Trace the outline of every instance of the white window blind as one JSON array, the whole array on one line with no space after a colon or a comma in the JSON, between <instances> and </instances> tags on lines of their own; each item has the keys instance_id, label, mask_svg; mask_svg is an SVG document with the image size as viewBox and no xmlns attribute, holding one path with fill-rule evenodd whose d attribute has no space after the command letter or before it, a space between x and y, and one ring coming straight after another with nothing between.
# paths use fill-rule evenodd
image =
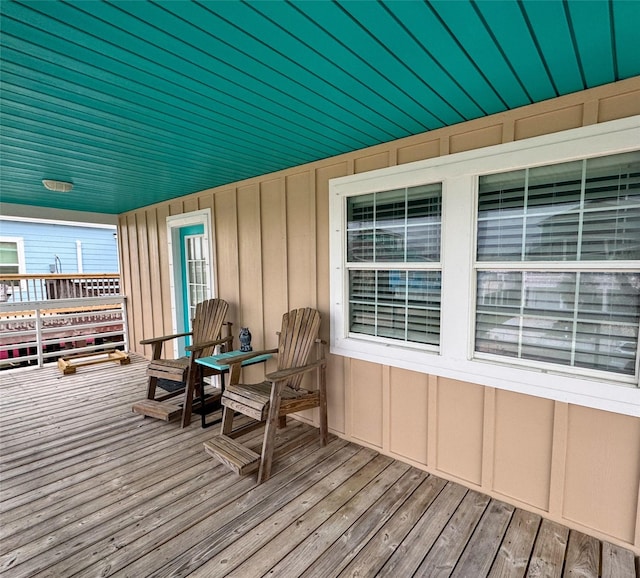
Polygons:
<instances>
[{"instance_id":1,"label":"white window blind","mask_svg":"<svg viewBox=\"0 0 640 578\"><path fill-rule=\"evenodd\" d=\"M640 317L640 273L628 263L640 259L640 152L633 152L485 176L479 178L477 228L477 276L475 352L629 375L637 372L638 332Z\"/></svg>"}]
</instances>

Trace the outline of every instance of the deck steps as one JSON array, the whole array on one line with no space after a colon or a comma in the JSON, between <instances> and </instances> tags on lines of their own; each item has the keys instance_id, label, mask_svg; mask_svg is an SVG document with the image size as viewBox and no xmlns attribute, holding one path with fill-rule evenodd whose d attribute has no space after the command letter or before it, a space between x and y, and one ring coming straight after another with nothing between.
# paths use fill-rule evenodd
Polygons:
<instances>
[{"instance_id":1,"label":"deck steps","mask_svg":"<svg viewBox=\"0 0 640 578\"><path fill-rule=\"evenodd\" d=\"M219 435L203 443L206 452L226 465L238 474L243 475L256 471L259 467L261 456L235 440L225 435Z\"/></svg>"}]
</instances>

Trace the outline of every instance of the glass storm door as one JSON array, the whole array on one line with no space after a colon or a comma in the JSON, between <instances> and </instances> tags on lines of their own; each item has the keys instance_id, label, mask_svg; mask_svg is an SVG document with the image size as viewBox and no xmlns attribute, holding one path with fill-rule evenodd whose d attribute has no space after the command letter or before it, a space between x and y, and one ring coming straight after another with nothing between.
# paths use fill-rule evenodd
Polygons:
<instances>
[{"instance_id":1,"label":"glass storm door","mask_svg":"<svg viewBox=\"0 0 640 578\"><path fill-rule=\"evenodd\" d=\"M208 275L209 266L208 259L208 254L204 232L204 226L200 224L180 228L180 254L182 289L182 320L185 331L191 331L193 318L195 314L196 305L207 298L210 294L210 289ZM185 345L190 344L190 339L186 337Z\"/></svg>"}]
</instances>

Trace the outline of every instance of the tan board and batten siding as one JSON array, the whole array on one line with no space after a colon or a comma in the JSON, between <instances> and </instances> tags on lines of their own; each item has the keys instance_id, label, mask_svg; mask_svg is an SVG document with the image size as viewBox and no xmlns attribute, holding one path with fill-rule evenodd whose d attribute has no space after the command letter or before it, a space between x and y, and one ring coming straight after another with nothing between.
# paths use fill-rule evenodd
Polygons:
<instances>
[{"instance_id":1,"label":"tan board and batten siding","mask_svg":"<svg viewBox=\"0 0 640 578\"><path fill-rule=\"evenodd\" d=\"M331 356L328 371L329 427L336 434L561 523L640 552L640 419L343 357ZM251 327L254 346L274 347L283 312L301 306L318 307L323 316L322 337L329 340L329 180L333 178L588 125L640 114L640 76L623 81L279 172L198 193L175 200L120 215L119 225L124 287L127 293L131 349L149 355L138 343L140 339L172 332L166 229L166 216L210 208L214 227L218 296L228 300L236 334L240 325ZM247 377L259 377L260 369L253 367ZM307 412L305 419L316 420L318 416Z\"/></svg>"}]
</instances>

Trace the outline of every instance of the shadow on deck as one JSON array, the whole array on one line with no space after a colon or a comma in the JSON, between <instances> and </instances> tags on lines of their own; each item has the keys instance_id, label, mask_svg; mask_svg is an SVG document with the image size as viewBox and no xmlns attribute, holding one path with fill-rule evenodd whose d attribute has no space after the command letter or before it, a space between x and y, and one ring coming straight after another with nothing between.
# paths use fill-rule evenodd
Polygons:
<instances>
[{"instance_id":1,"label":"shadow on deck","mask_svg":"<svg viewBox=\"0 0 640 578\"><path fill-rule=\"evenodd\" d=\"M201 444L216 433L217 428L201 429L198 419L182 431L178 424L146 419L131 412L131 404L144 396L146 360L132 354L132 365L104 364L83 368L74 375L62 376L56 368L13 370L0 374L1 424L0 573L13 578L32 576L193 576L284 577L383 576L532 577L553 576L636 577L637 561L631 552L595 539L348 442L334 437L326 448L320 448L316 429L292 420L279 434L273 477L263 485L255 486L255 475L239 478L205 453ZM260 429L244 437L257 447L261 440Z\"/></svg>"}]
</instances>

